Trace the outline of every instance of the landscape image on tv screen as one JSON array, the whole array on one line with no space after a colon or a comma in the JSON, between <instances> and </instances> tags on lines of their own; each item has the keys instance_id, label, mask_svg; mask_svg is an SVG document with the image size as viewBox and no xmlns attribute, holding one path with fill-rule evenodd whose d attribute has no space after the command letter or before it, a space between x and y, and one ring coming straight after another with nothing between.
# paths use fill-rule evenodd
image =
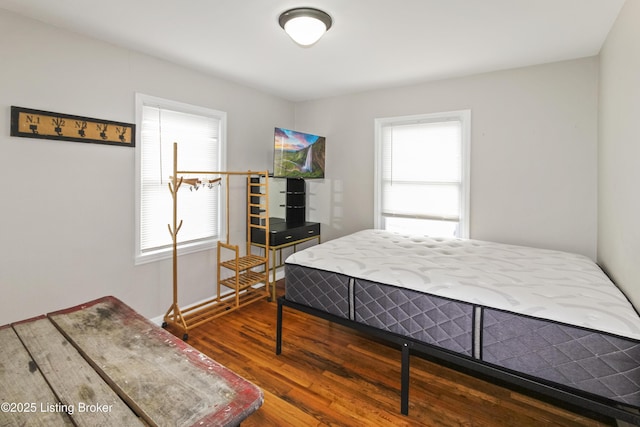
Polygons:
<instances>
[{"instance_id":1,"label":"landscape image on tv screen","mask_svg":"<svg viewBox=\"0 0 640 427\"><path fill-rule=\"evenodd\" d=\"M274 177L299 178L324 178L325 160L325 137L281 128L275 128L274 139Z\"/></svg>"}]
</instances>

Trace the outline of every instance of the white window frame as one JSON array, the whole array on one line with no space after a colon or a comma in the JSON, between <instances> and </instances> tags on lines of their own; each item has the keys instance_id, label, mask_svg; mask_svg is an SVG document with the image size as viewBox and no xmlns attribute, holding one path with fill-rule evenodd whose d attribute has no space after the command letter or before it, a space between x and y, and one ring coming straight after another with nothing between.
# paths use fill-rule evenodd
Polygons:
<instances>
[{"instance_id":1,"label":"white window frame","mask_svg":"<svg viewBox=\"0 0 640 427\"><path fill-rule=\"evenodd\" d=\"M173 254L171 246L143 252L141 248L141 228L142 216L141 207L142 185L142 140L141 135L143 107L148 106L159 107L175 111L215 118L220 121L219 130L219 151L218 149L220 171L226 170L226 140L227 116L226 112L143 94L137 92L135 96L136 112L136 138L137 142L135 148L135 257L134 264L138 265L170 258ZM215 248L218 238L214 237L188 243L182 243L178 245L178 253L181 255ZM224 204L225 195L221 192L219 206L219 230L218 237L226 234L225 226L226 222ZM171 236L166 227L167 237ZM171 193L167 185L167 194ZM178 164L180 168L186 166Z\"/></svg>"},{"instance_id":2,"label":"white window frame","mask_svg":"<svg viewBox=\"0 0 640 427\"><path fill-rule=\"evenodd\" d=\"M470 232L470 146L471 124L471 110L458 110L454 111L374 119L375 136L374 199L374 227L378 229L383 228L384 218L382 211L382 152L383 148L382 133L383 127L396 124L427 123L434 123L455 120L461 122L462 135L461 182L459 230L457 237L464 238L469 238ZM440 218L430 218L436 220Z\"/></svg>"}]
</instances>

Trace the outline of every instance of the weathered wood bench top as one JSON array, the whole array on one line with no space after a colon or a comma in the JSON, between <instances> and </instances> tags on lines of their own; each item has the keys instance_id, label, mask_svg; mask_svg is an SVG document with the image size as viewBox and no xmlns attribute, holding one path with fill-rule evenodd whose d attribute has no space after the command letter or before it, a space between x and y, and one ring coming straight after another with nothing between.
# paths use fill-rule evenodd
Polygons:
<instances>
[{"instance_id":1,"label":"weathered wood bench top","mask_svg":"<svg viewBox=\"0 0 640 427\"><path fill-rule=\"evenodd\" d=\"M216 426L237 425L261 406L264 394L257 387L147 320L116 298L105 297L86 304L0 328L0 425L27 425L130 426L139 425Z\"/></svg>"}]
</instances>

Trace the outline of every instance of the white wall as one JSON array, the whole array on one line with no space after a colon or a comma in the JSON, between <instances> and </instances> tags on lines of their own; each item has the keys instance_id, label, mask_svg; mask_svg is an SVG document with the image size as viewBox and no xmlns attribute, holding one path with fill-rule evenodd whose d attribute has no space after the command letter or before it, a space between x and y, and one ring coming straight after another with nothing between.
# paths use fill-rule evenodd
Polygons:
<instances>
[{"instance_id":1,"label":"white wall","mask_svg":"<svg viewBox=\"0 0 640 427\"><path fill-rule=\"evenodd\" d=\"M471 237L475 238L578 252L596 258L598 58L571 61L479 75L296 104L296 128L327 136L326 179L322 182L309 181L311 220L322 221L324 240L373 226L374 118L467 109L472 110L471 167Z\"/></svg>"},{"instance_id":2,"label":"white wall","mask_svg":"<svg viewBox=\"0 0 640 427\"><path fill-rule=\"evenodd\" d=\"M131 123L135 121L134 93L139 92L228 112L228 168L232 170L265 169L272 167L273 126L293 126L294 110L290 102L127 50L61 30L0 10L0 175L2 202L0 213L0 325L80 303L106 295L115 295L147 317L163 315L171 303L171 260L134 267L134 148L10 137L10 105ZM215 294L215 255L213 250L180 257L181 305L186 305ZM244 215L240 215L238 229L243 230L240 239L244 239ZM244 207L244 193L238 203Z\"/></svg>"},{"instance_id":3,"label":"white wall","mask_svg":"<svg viewBox=\"0 0 640 427\"><path fill-rule=\"evenodd\" d=\"M640 6L639 1L627 1L620 13L601 52L599 159L599 188L598 259L602 266L632 301L640 308L640 138L639 134L640 100Z\"/></svg>"},{"instance_id":4,"label":"white wall","mask_svg":"<svg viewBox=\"0 0 640 427\"><path fill-rule=\"evenodd\" d=\"M228 112L228 168L241 170L271 168L273 126L281 126L327 135L327 179L308 182L308 220L322 222L324 241L373 225L373 122L374 118L464 109L472 109L472 142L471 237L567 250L595 257L596 231L598 59L592 58L345 96L296 104L165 62L51 27L0 10L0 112L0 175L3 185L0 215L2 247L0 254L0 325L106 295L116 295L148 318L164 314L171 301L171 261L134 266L134 149L123 147L9 137L10 105L134 123L134 92L140 92ZM183 306L212 295L216 276L213 250L180 257L180 302ZM242 200L233 208L243 217ZM242 220L233 229L244 232Z\"/></svg>"}]
</instances>

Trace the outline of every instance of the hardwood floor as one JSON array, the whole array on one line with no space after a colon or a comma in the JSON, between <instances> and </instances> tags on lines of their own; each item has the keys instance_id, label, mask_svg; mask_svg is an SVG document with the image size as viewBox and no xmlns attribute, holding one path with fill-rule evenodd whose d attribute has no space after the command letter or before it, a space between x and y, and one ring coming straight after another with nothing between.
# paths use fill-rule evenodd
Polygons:
<instances>
[{"instance_id":1,"label":"hardwood floor","mask_svg":"<svg viewBox=\"0 0 640 427\"><path fill-rule=\"evenodd\" d=\"M399 406L400 351L349 329L284 307L283 350L280 356L275 356L276 303L264 300L190 330L188 342L194 347L256 384L264 391L264 405L241 425L246 426L536 426L602 426L615 424L594 420L499 386L429 362L412 355L409 416L401 416Z\"/></svg>"}]
</instances>

